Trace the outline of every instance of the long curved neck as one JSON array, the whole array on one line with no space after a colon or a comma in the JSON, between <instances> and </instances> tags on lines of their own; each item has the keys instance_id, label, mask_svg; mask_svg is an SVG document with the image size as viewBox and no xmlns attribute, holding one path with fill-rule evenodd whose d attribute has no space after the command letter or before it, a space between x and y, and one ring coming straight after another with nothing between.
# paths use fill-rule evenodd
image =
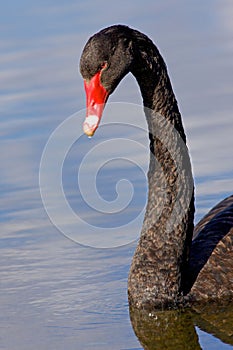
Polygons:
<instances>
[{"instance_id":1,"label":"long curved neck","mask_svg":"<svg viewBox=\"0 0 233 350\"><path fill-rule=\"evenodd\" d=\"M157 48L150 39L140 33L141 34L137 40L136 45L137 49L135 55L135 63L131 71L135 77L140 87L144 106L153 111L159 113L172 123L180 134L185 143L186 139L182 123L181 117L176 100L167 71L166 65L162 57Z\"/></svg>"},{"instance_id":2,"label":"long curved neck","mask_svg":"<svg viewBox=\"0 0 233 350\"><path fill-rule=\"evenodd\" d=\"M148 175L148 201L141 236L132 263L128 281L129 302L137 307L156 306L161 307L172 304L177 301L184 292L186 282L185 274L192 237L193 229L194 204L192 175L190 161L186 144L186 139L178 106L172 88L165 64L159 52L150 40L143 36L138 42L135 64L132 71L137 80L141 90L149 130L150 144L150 163Z\"/></svg>"}]
</instances>

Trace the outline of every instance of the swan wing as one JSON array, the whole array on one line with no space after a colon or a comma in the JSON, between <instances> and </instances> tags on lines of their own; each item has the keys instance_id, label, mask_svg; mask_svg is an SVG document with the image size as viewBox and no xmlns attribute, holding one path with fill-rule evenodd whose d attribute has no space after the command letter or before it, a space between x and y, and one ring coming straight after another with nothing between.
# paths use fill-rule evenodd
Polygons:
<instances>
[{"instance_id":1,"label":"swan wing","mask_svg":"<svg viewBox=\"0 0 233 350\"><path fill-rule=\"evenodd\" d=\"M220 202L196 225L194 232L194 238L192 245L190 256L190 267L193 285L190 293L194 298L195 300L212 299L228 297L233 297L233 195Z\"/></svg>"}]
</instances>

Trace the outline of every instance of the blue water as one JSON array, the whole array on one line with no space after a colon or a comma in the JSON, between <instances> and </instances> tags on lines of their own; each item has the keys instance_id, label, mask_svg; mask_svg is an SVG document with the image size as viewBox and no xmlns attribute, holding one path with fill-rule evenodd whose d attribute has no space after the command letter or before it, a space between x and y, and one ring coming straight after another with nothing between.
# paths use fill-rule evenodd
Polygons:
<instances>
[{"instance_id":1,"label":"blue water","mask_svg":"<svg viewBox=\"0 0 233 350\"><path fill-rule=\"evenodd\" d=\"M1 268L0 323L0 349L21 350L34 349L143 349L130 324L127 300L127 274L140 230L146 199L147 142L145 138L143 121L138 127L133 124L130 116L131 106L126 112L132 126L126 126L117 109L111 110L111 102L130 103L133 107L141 103L140 93L133 77L127 76L109 100L110 105L103 118L103 126L90 141L80 132L85 112L85 98L82 79L78 69L79 56L88 37L103 27L117 23L124 23L141 30L152 38L165 58L182 114L191 154L196 186L196 221L222 198L233 192L232 137L233 122L232 41L233 27L232 23L233 3L226 0L159 2L121 1L107 3L103 1L31 2L25 0L2 4L0 16L1 38L0 74L1 78L0 110L1 156L1 203L0 264ZM58 128L65 125L74 114L74 122L55 144L54 151L48 158L43 174L48 182L49 203L44 208L40 192L41 158L47 142ZM229 349L233 347L205 330L200 330L197 324L196 330L202 349ZM57 160L63 162L60 177L65 199L70 210L58 205L54 173ZM79 183L82 180L90 200L96 199L95 203L89 203L81 197ZM79 167L81 163L86 166L83 177L79 180ZM97 175L97 193L90 177L92 173ZM55 220L46 214L54 207L57 215ZM67 151L63 159L60 155L68 139ZM92 208L100 199L104 200L98 210ZM87 162L85 157L93 150L97 151ZM116 115L111 121L119 122L118 126L106 124ZM113 154L117 144L118 154Z\"/></svg>"}]
</instances>

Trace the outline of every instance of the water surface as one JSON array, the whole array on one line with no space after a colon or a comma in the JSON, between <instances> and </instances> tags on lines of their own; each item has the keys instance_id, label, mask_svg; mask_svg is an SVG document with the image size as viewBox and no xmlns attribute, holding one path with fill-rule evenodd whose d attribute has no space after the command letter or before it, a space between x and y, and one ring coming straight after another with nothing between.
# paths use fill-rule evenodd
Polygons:
<instances>
[{"instance_id":1,"label":"water surface","mask_svg":"<svg viewBox=\"0 0 233 350\"><path fill-rule=\"evenodd\" d=\"M78 63L81 51L88 37L101 28L116 23L125 23L148 34L158 46L166 61L182 114L193 164L196 188L196 221L221 199L232 193L233 184L232 141L233 118L232 49L232 24L233 6L231 1L175 1L160 2L146 1L143 6L139 1L130 2L116 1L109 6L103 1L68 2L40 1L35 4L25 0L3 4L1 11L1 90L0 105L2 118L0 122L1 144L1 216L0 255L1 279L0 348L14 350L41 349L141 349L149 346L132 327L127 302L127 274L136 243L103 249L85 247L69 239L56 228L47 215L40 196L39 177L41 156L47 141L56 128L69 117L85 108L83 83L78 71ZM139 167L146 165L146 154L139 152L137 165L129 160L134 151L125 150L128 161L122 159L103 166L102 159L108 157L109 148L97 153L89 167L99 164L97 186L102 199L113 202L117 198L116 183L128 175L134 188L133 201L121 215L99 214L80 200L77 176L81 157L98 143L122 137L143 140L137 129L116 128L109 125L99 130L94 139L79 137L77 142L71 145L64 162L62 176L65 195L70 206L89 225L85 232L77 225L77 231L82 238L87 234L95 235L98 228L112 229L126 223L127 218L133 219L143 210L146 199L146 179ZM226 325L231 321L232 314L229 307L225 322L211 325L210 311L206 311L205 320L200 322L201 317L169 315L161 316L169 324L169 318L174 316L179 324L179 337L186 350L189 338L181 336L186 324L190 327L194 349L232 349L232 335ZM133 77L127 76L108 102L141 103L140 93ZM123 231L123 238L135 231L135 238L140 234L140 225ZM151 334L148 340L159 343L158 337ZM77 120L77 134L82 120ZM101 243L101 233L95 239ZM59 154L59 146L54 155Z\"/></svg>"}]
</instances>

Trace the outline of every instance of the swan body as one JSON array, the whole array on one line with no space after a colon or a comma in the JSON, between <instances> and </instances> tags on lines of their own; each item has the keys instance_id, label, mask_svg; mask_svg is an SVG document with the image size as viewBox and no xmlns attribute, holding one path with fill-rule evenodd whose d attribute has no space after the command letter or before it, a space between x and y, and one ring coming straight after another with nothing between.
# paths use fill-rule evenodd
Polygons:
<instances>
[{"instance_id":1,"label":"swan body","mask_svg":"<svg viewBox=\"0 0 233 350\"><path fill-rule=\"evenodd\" d=\"M128 294L130 306L141 308L168 308L200 301L225 298L233 299L233 195L221 202L206 215L195 228L193 224L194 216L194 195L192 171L189 155L186 145L186 139L178 106L171 84L164 61L158 49L148 37L138 31L122 25L115 25L102 30L90 38L84 48L80 61L80 70L84 79L87 101L87 116L84 125L84 132L89 136L93 135L99 124L105 104L109 96L115 89L124 76L130 72L134 75L139 85L143 99L143 103L148 125L151 155L148 176L148 201L141 234L131 265L128 281ZM90 125L86 122L90 116L94 116ZM177 131L171 134L170 127ZM160 165L160 171L156 165L156 160ZM175 219L170 221L175 212Z\"/></svg>"}]
</instances>

